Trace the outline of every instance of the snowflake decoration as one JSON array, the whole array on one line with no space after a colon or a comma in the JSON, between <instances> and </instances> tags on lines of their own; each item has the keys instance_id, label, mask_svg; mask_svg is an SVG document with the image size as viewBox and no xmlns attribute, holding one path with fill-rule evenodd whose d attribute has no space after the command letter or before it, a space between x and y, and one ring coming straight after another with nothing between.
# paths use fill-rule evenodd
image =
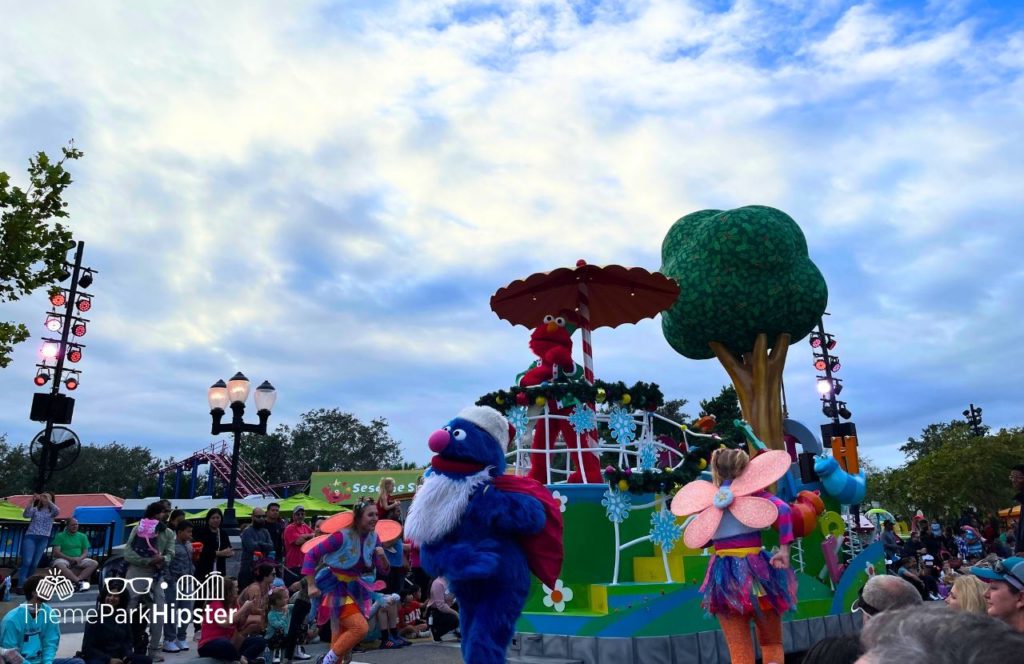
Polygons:
<instances>
[{"instance_id":1,"label":"snowflake decoration","mask_svg":"<svg viewBox=\"0 0 1024 664\"><path fill-rule=\"evenodd\" d=\"M651 514L651 521L652 527L650 535L651 541L659 546L666 554L671 552L675 545L682 535L682 528L675 521L675 516L669 511L662 509Z\"/></svg>"},{"instance_id":2,"label":"snowflake decoration","mask_svg":"<svg viewBox=\"0 0 1024 664\"><path fill-rule=\"evenodd\" d=\"M567 419L579 435L581 435L597 429L596 413L585 404L577 404Z\"/></svg>"},{"instance_id":3,"label":"snowflake decoration","mask_svg":"<svg viewBox=\"0 0 1024 664\"><path fill-rule=\"evenodd\" d=\"M606 507L606 515L608 519L614 523L620 523L625 520L629 516L631 505L631 498L629 493L620 491L616 489L609 488L604 492L601 504Z\"/></svg>"},{"instance_id":4,"label":"snowflake decoration","mask_svg":"<svg viewBox=\"0 0 1024 664\"><path fill-rule=\"evenodd\" d=\"M528 423L527 407L518 405L510 408L507 418L508 422L515 428L515 442L518 443L525 435Z\"/></svg>"},{"instance_id":5,"label":"snowflake decoration","mask_svg":"<svg viewBox=\"0 0 1024 664\"><path fill-rule=\"evenodd\" d=\"M631 413L617 406L613 406L609 414L609 424L613 438L621 445L626 445L634 441L636 436L636 423Z\"/></svg>"},{"instance_id":6,"label":"snowflake decoration","mask_svg":"<svg viewBox=\"0 0 1024 664\"><path fill-rule=\"evenodd\" d=\"M561 579L557 579L554 584L554 588L550 588L546 585L541 584L545 595L542 601L545 606L551 608L560 613L565 610L565 604L572 601L574 594L571 588L565 586Z\"/></svg>"},{"instance_id":7,"label":"snowflake decoration","mask_svg":"<svg viewBox=\"0 0 1024 664\"><path fill-rule=\"evenodd\" d=\"M640 446L639 459L639 468L641 471L652 470L655 468L657 457L654 445L649 442L645 442Z\"/></svg>"},{"instance_id":8,"label":"snowflake decoration","mask_svg":"<svg viewBox=\"0 0 1024 664\"><path fill-rule=\"evenodd\" d=\"M557 490L552 492L552 496L555 500L559 502L560 512L565 513L568 501L568 496L562 494Z\"/></svg>"}]
</instances>

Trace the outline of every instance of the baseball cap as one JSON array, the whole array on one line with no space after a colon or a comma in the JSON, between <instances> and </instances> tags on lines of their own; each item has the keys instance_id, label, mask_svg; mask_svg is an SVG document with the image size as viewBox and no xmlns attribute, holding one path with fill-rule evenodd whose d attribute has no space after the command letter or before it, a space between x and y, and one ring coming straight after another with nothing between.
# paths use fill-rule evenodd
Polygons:
<instances>
[{"instance_id":1,"label":"baseball cap","mask_svg":"<svg viewBox=\"0 0 1024 664\"><path fill-rule=\"evenodd\" d=\"M931 554L927 554L922 557L922 562L923 562L927 564L931 564L934 562L934 558Z\"/></svg>"},{"instance_id":2,"label":"baseball cap","mask_svg":"<svg viewBox=\"0 0 1024 664\"><path fill-rule=\"evenodd\" d=\"M301 511L304 512L304 507L301 505L297 505L292 509L292 514L294 514Z\"/></svg>"},{"instance_id":3,"label":"baseball cap","mask_svg":"<svg viewBox=\"0 0 1024 664\"><path fill-rule=\"evenodd\" d=\"M979 567L971 567L969 571L976 576L984 580L1006 582L1019 592L1024 592L1024 557L1014 556L995 562L991 569Z\"/></svg>"}]
</instances>

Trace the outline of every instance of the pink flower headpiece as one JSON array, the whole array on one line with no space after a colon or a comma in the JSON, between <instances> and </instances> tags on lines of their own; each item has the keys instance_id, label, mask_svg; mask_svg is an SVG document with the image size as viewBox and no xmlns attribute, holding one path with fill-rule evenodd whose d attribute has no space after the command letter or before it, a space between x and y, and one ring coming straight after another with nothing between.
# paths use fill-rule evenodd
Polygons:
<instances>
[{"instance_id":1,"label":"pink flower headpiece","mask_svg":"<svg viewBox=\"0 0 1024 664\"><path fill-rule=\"evenodd\" d=\"M684 542L691 549L702 548L713 538L727 509L741 523L752 528L767 528L778 518L778 510L770 500L749 495L770 485L785 475L793 464L788 452L777 450L764 452L753 458L742 474L728 485L718 486L704 480L696 480L684 485L671 502L671 512L678 516L698 514L685 529Z\"/></svg>"}]
</instances>

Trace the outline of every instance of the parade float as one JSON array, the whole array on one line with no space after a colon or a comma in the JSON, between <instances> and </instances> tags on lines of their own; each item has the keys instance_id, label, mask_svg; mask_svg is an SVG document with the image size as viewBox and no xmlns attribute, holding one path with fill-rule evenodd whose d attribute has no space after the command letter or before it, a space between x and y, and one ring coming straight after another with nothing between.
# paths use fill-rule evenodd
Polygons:
<instances>
[{"instance_id":1,"label":"parade float","mask_svg":"<svg viewBox=\"0 0 1024 664\"><path fill-rule=\"evenodd\" d=\"M560 577L550 586L534 580L510 655L597 662L664 661L728 661L717 623L703 614L700 589L711 556L708 550L688 549L681 540L687 522L668 511L671 499L681 486L704 476L713 449L738 444L715 433L715 421L673 422L657 412L665 398L657 385L644 382L605 382L594 377L592 331L660 316L664 335L671 349L690 359L719 359L736 388L745 421L740 422L751 455L763 449L786 450L793 464L773 492L792 506L795 535L791 561L799 583L798 608L784 618L787 652L803 649L826 634L849 633L859 628L849 608L869 574L884 566L880 543L865 545L848 529L844 514L864 497L864 476L856 471L856 445L826 449L807 427L785 414L780 398L782 373L789 345L806 338L825 310L827 295L825 281L809 257L803 233L788 215L772 208L753 206L729 211L701 211L675 222L663 243L661 271L586 264L535 274L497 290L490 303L499 318L531 330L529 346L535 358L512 386L482 396L477 403L497 408L516 428L508 456L509 472L532 476L547 484L563 511L565 560ZM582 365L572 359L574 329L580 330ZM772 548L772 531L766 531L765 548Z\"/></svg>"}]
</instances>

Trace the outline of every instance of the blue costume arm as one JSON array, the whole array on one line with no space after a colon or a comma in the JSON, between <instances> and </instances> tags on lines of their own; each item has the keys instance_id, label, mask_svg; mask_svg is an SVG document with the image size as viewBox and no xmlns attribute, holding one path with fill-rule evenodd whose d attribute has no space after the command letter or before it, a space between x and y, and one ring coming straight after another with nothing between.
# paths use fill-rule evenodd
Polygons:
<instances>
[{"instance_id":1,"label":"blue costume arm","mask_svg":"<svg viewBox=\"0 0 1024 664\"><path fill-rule=\"evenodd\" d=\"M535 498L526 494L496 490L491 487L487 487L481 496L481 513L486 514L488 519L488 525L496 530L515 535L530 535L539 532L544 526L546 522L546 515L543 505Z\"/></svg>"}]
</instances>

